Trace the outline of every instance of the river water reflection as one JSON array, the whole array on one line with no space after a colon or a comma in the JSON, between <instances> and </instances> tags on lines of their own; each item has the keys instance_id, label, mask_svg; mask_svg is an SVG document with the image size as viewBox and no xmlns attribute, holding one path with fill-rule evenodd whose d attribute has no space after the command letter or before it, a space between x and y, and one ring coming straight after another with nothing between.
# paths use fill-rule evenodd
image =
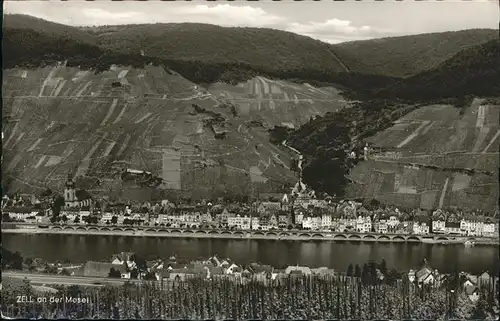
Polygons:
<instances>
[{"instance_id":1,"label":"river water reflection","mask_svg":"<svg viewBox=\"0 0 500 321\"><path fill-rule=\"evenodd\" d=\"M109 261L112 255L124 251L140 253L148 259L165 258L175 254L178 259L189 260L204 258L216 254L220 257L228 257L240 264L255 262L279 266L300 264L315 267L324 266L344 271L350 263L361 265L370 260L377 261L385 259L388 267L403 270L418 268L425 257L433 268L449 273L456 265L459 270L474 273L480 273L486 269L496 273L500 266L498 246L476 246L468 249L462 245L437 245L414 243L350 243L287 241L263 240L238 240L216 239L136 237L120 236L56 235L3 234L2 239L3 246L12 251L18 251L25 257L37 257L52 261L68 259L73 262L98 261Z\"/></svg>"}]
</instances>

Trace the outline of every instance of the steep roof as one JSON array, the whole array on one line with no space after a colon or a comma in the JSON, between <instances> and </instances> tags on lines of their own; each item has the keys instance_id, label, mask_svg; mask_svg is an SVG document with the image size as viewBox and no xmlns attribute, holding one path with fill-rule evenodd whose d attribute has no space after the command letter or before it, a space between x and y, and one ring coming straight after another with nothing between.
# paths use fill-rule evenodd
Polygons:
<instances>
[{"instance_id":1,"label":"steep roof","mask_svg":"<svg viewBox=\"0 0 500 321\"><path fill-rule=\"evenodd\" d=\"M430 273L431 275L432 271L431 269L427 267L423 267L423 268L416 272L415 275L418 280L419 280L426 278Z\"/></svg>"},{"instance_id":2,"label":"steep roof","mask_svg":"<svg viewBox=\"0 0 500 321\"><path fill-rule=\"evenodd\" d=\"M477 287L475 286L466 286L465 289L465 291L467 295L471 295L474 294L474 293L479 291Z\"/></svg>"},{"instance_id":3,"label":"steep roof","mask_svg":"<svg viewBox=\"0 0 500 321\"><path fill-rule=\"evenodd\" d=\"M295 266L289 266L285 269L285 273L288 274L289 274L293 271L299 271L304 274L311 274L311 270L309 267Z\"/></svg>"}]
</instances>

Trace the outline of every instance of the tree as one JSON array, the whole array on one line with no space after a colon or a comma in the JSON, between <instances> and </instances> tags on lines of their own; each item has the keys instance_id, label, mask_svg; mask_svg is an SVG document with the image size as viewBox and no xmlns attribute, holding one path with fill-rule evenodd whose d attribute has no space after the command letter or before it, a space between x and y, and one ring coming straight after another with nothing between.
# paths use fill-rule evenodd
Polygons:
<instances>
[{"instance_id":1,"label":"tree","mask_svg":"<svg viewBox=\"0 0 500 321\"><path fill-rule=\"evenodd\" d=\"M47 188L47 189L43 191L40 195L42 197L47 197L51 196L53 192L52 191L50 188Z\"/></svg>"},{"instance_id":2,"label":"tree","mask_svg":"<svg viewBox=\"0 0 500 321\"><path fill-rule=\"evenodd\" d=\"M400 273L395 269L393 268L387 272L386 277L385 279L388 285L392 285L396 284L397 279L400 277Z\"/></svg>"},{"instance_id":3,"label":"tree","mask_svg":"<svg viewBox=\"0 0 500 321\"><path fill-rule=\"evenodd\" d=\"M370 284L375 284L377 279L377 274L376 270L377 268L377 264L374 262L372 261L368 263L369 275L369 280Z\"/></svg>"},{"instance_id":4,"label":"tree","mask_svg":"<svg viewBox=\"0 0 500 321\"><path fill-rule=\"evenodd\" d=\"M2 252L1 250L2 258L1 262L2 266L2 270L10 268L11 269L22 270L23 260L23 259L20 253L16 251L17 252L12 252L2 247Z\"/></svg>"},{"instance_id":5,"label":"tree","mask_svg":"<svg viewBox=\"0 0 500 321\"><path fill-rule=\"evenodd\" d=\"M113 215L111 219L111 224L116 225L118 221L118 217L114 215Z\"/></svg>"},{"instance_id":6,"label":"tree","mask_svg":"<svg viewBox=\"0 0 500 321\"><path fill-rule=\"evenodd\" d=\"M33 266L33 259L31 258L27 258L25 259L24 260L24 265L27 265L25 266L29 269L27 270L32 270Z\"/></svg>"},{"instance_id":7,"label":"tree","mask_svg":"<svg viewBox=\"0 0 500 321\"><path fill-rule=\"evenodd\" d=\"M355 266L355 275L354 273L355 277L356 277L360 278L362 274L360 266L357 263Z\"/></svg>"},{"instance_id":8,"label":"tree","mask_svg":"<svg viewBox=\"0 0 500 321\"><path fill-rule=\"evenodd\" d=\"M53 224L54 224L58 221L58 217L54 215L50 218L50 222Z\"/></svg>"},{"instance_id":9,"label":"tree","mask_svg":"<svg viewBox=\"0 0 500 321\"><path fill-rule=\"evenodd\" d=\"M11 219L9 213L3 213L2 216L2 221L5 222L10 222L14 219Z\"/></svg>"},{"instance_id":10,"label":"tree","mask_svg":"<svg viewBox=\"0 0 500 321\"><path fill-rule=\"evenodd\" d=\"M60 195L58 195L55 199L52 205L52 209L53 215L58 216L61 210L61 209L65 204L65 199Z\"/></svg>"},{"instance_id":11,"label":"tree","mask_svg":"<svg viewBox=\"0 0 500 321\"><path fill-rule=\"evenodd\" d=\"M387 268L385 259L382 259L381 264L380 262L379 268L382 274L385 276L387 275Z\"/></svg>"},{"instance_id":12,"label":"tree","mask_svg":"<svg viewBox=\"0 0 500 321\"><path fill-rule=\"evenodd\" d=\"M488 315L488 311L490 308L485 300L481 298L477 303L475 307L472 311L472 315L470 319L473 320L486 320L486 319Z\"/></svg>"},{"instance_id":13,"label":"tree","mask_svg":"<svg viewBox=\"0 0 500 321\"><path fill-rule=\"evenodd\" d=\"M147 271L147 261L142 257L136 254L133 254L130 259L131 261L135 262L137 269L142 272L145 271Z\"/></svg>"},{"instance_id":14,"label":"tree","mask_svg":"<svg viewBox=\"0 0 500 321\"><path fill-rule=\"evenodd\" d=\"M68 219L66 215L64 215L62 216L62 220L65 224L68 220Z\"/></svg>"},{"instance_id":15,"label":"tree","mask_svg":"<svg viewBox=\"0 0 500 321\"><path fill-rule=\"evenodd\" d=\"M362 283L365 284L369 284L370 282L371 276L370 269L367 263L366 262L363 266L362 270L362 274L361 279L362 277Z\"/></svg>"},{"instance_id":16,"label":"tree","mask_svg":"<svg viewBox=\"0 0 500 321\"><path fill-rule=\"evenodd\" d=\"M49 274L57 274L57 268L53 265L46 264L45 268L45 272Z\"/></svg>"},{"instance_id":17,"label":"tree","mask_svg":"<svg viewBox=\"0 0 500 321\"><path fill-rule=\"evenodd\" d=\"M347 272L347 276L348 276L352 277L354 273L354 269L352 264L351 263L348 267Z\"/></svg>"},{"instance_id":18,"label":"tree","mask_svg":"<svg viewBox=\"0 0 500 321\"><path fill-rule=\"evenodd\" d=\"M61 275L70 276L71 274L68 269L64 268L60 271L62 272L60 273Z\"/></svg>"},{"instance_id":19,"label":"tree","mask_svg":"<svg viewBox=\"0 0 500 321\"><path fill-rule=\"evenodd\" d=\"M130 278L133 279L137 279L139 274L139 273L137 269L133 269L130 273Z\"/></svg>"}]
</instances>

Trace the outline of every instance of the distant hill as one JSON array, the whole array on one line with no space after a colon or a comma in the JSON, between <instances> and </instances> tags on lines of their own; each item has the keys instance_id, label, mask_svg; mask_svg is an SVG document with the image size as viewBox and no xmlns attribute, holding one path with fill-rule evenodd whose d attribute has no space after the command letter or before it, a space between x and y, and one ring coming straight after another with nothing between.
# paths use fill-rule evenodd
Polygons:
<instances>
[{"instance_id":1,"label":"distant hill","mask_svg":"<svg viewBox=\"0 0 500 321\"><path fill-rule=\"evenodd\" d=\"M372 90L393 85L401 77L406 77L434 68L463 49L498 38L498 31L480 29L358 41L332 45L307 37L284 31L260 28L231 28L205 24L188 23L170 24L153 24L75 28L23 15L6 15L4 21L6 45L18 45L19 50L11 50L4 59L8 66L21 62L34 64L59 56L75 57L84 56L88 59L108 61L100 58L103 54L124 57L146 57L150 60L160 60L192 81L206 84L218 81L238 83L259 75L282 79L294 80L314 84L335 84L351 90ZM87 60L88 65L96 64Z\"/></svg>"},{"instance_id":2,"label":"distant hill","mask_svg":"<svg viewBox=\"0 0 500 321\"><path fill-rule=\"evenodd\" d=\"M258 75L309 83L316 85L336 84L350 90L374 88L395 83L396 78L378 75L366 75L361 72L351 72L350 68L336 55L336 49L328 44L312 38L278 30L261 28L239 28L223 27L206 24L185 23L175 24L155 24L81 28L98 37L101 48L115 52L131 54L141 54L169 61L172 68L180 72L188 78L199 83L208 83L217 81L232 82L244 81Z\"/></svg>"},{"instance_id":3,"label":"distant hill","mask_svg":"<svg viewBox=\"0 0 500 321\"><path fill-rule=\"evenodd\" d=\"M57 61L68 60L68 66L106 70L113 64L131 65L139 68L150 62L156 65L163 65L180 73L188 79L200 84L208 84L220 81L233 84L246 81L256 76L266 76L271 78L305 82L318 86L335 84L349 91L384 86L395 83L398 79L377 75L364 75L356 72L352 73L344 63L339 60L331 46L318 40L278 30L250 28L227 28L203 24L164 24L96 27L88 28L76 28L22 15L6 15L4 26L4 47L10 48L4 52L4 67L50 65Z\"/></svg>"},{"instance_id":4,"label":"distant hill","mask_svg":"<svg viewBox=\"0 0 500 321\"><path fill-rule=\"evenodd\" d=\"M404 99L424 101L428 100L452 97L457 97L463 95L488 96L498 96L500 93L500 41L497 39L482 44L470 47L458 53L435 68L415 75L383 89L375 91L374 96L381 98L396 97Z\"/></svg>"},{"instance_id":5,"label":"distant hill","mask_svg":"<svg viewBox=\"0 0 500 321\"><path fill-rule=\"evenodd\" d=\"M117 26L89 28L82 29L98 36L101 47L115 51L139 54L143 52L147 55L161 58L200 61L211 63L222 63L251 65L258 69L270 70L295 70L305 68L316 70L325 69L338 72L347 72L348 70L326 43L307 37L284 31L260 28L233 28L204 24L187 23L173 24L156 24Z\"/></svg>"},{"instance_id":6,"label":"distant hill","mask_svg":"<svg viewBox=\"0 0 500 321\"><path fill-rule=\"evenodd\" d=\"M83 43L91 45L98 45L98 39L94 36L77 28L53 22L27 15L15 14L8 14L3 16L3 26L7 31L12 30L37 30L47 36L49 36L55 39L64 40L71 40L77 43Z\"/></svg>"},{"instance_id":7,"label":"distant hill","mask_svg":"<svg viewBox=\"0 0 500 321\"><path fill-rule=\"evenodd\" d=\"M498 30L488 29L472 29L462 31L422 34L416 35L347 42L333 45L333 49L337 55L348 67L352 72L370 73L389 76L402 77L408 77L437 67L442 63L462 50L499 38Z\"/></svg>"}]
</instances>

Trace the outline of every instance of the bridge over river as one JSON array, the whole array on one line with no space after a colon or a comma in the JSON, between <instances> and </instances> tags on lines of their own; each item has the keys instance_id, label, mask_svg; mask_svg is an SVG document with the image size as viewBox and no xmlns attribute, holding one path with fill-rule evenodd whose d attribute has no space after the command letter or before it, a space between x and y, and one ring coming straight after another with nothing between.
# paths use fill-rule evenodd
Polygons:
<instances>
[{"instance_id":1,"label":"bridge over river","mask_svg":"<svg viewBox=\"0 0 500 321\"><path fill-rule=\"evenodd\" d=\"M16 224L16 227L10 228L3 227L2 232L38 234L71 234L104 235L145 236L170 237L218 238L243 239L241 238L256 239L299 240L325 240L359 242L404 242L427 243L462 243L468 240L478 243L489 244L498 244L498 239L481 237L471 237L455 235L414 235L392 234L362 233L348 233L324 231L290 230L283 231L271 230L267 231L261 230L237 230L215 229L196 229L153 227L109 226L92 225L88 226L84 225L50 225L43 228L36 225L28 225Z\"/></svg>"}]
</instances>

